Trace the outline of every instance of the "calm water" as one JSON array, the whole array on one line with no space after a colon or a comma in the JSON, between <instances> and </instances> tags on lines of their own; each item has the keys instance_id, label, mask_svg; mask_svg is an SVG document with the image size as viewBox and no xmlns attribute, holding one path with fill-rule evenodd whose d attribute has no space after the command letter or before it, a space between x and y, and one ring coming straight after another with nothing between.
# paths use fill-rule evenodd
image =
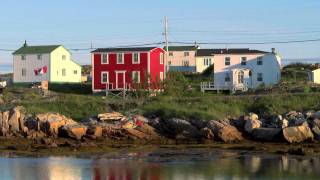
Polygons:
<instances>
[{"instance_id":1,"label":"calm water","mask_svg":"<svg viewBox=\"0 0 320 180\"><path fill-rule=\"evenodd\" d=\"M192 149L190 150L157 150L149 152L137 152L113 154L90 159L82 158L58 157L36 158L10 158L4 157L0 158L0 179L35 179L44 180L48 179L59 180L64 179L68 180L79 179L114 180L118 179L123 180L139 179L154 180L168 179L185 180L201 179L205 180L214 179L310 179L320 179L320 157L308 157L254 154L249 154L245 152L240 152Z\"/></svg>"},{"instance_id":2,"label":"calm water","mask_svg":"<svg viewBox=\"0 0 320 180\"><path fill-rule=\"evenodd\" d=\"M12 66L10 65L6 65L0 64L0 74L10 73L14 70L12 70Z\"/></svg>"}]
</instances>

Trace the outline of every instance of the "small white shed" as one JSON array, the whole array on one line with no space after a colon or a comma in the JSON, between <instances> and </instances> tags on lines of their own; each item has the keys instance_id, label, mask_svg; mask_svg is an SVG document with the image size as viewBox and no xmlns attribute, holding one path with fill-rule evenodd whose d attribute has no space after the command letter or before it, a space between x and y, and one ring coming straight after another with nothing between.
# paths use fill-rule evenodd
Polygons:
<instances>
[{"instance_id":1,"label":"small white shed","mask_svg":"<svg viewBox=\"0 0 320 180\"><path fill-rule=\"evenodd\" d=\"M317 70L310 71L308 75L309 76L309 80L314 83L319 84L320 84L320 69L315 69Z\"/></svg>"}]
</instances>

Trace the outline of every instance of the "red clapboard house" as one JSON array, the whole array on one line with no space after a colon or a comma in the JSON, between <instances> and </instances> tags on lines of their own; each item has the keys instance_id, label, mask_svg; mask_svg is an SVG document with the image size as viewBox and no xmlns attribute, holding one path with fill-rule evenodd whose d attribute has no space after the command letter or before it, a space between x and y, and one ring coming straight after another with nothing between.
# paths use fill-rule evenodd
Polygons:
<instances>
[{"instance_id":1,"label":"red clapboard house","mask_svg":"<svg viewBox=\"0 0 320 180\"><path fill-rule=\"evenodd\" d=\"M164 79L165 68L164 63L164 50L160 48L154 47L138 47L134 48L102 48L92 51L92 86L93 92L102 91L107 89L111 91L116 91L126 89L131 90L136 88L139 83L141 88L143 84L143 88L160 89L159 83Z\"/></svg>"}]
</instances>

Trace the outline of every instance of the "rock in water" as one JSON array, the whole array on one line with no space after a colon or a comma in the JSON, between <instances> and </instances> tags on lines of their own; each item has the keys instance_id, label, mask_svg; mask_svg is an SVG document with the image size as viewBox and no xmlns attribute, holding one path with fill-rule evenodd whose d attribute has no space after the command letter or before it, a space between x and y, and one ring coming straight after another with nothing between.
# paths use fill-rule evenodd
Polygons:
<instances>
[{"instance_id":1,"label":"rock in water","mask_svg":"<svg viewBox=\"0 0 320 180\"><path fill-rule=\"evenodd\" d=\"M224 142L238 142L243 140L243 138L241 134L235 127L230 125L223 121L219 122L215 120L212 120L208 122L208 129L209 127L212 131L215 137Z\"/></svg>"},{"instance_id":2,"label":"rock in water","mask_svg":"<svg viewBox=\"0 0 320 180\"><path fill-rule=\"evenodd\" d=\"M310 128L307 126L301 125L303 126L297 126L284 128L283 131L283 135L286 140L290 143L298 143L309 140L313 140L314 137L312 132Z\"/></svg>"},{"instance_id":3,"label":"rock in water","mask_svg":"<svg viewBox=\"0 0 320 180\"><path fill-rule=\"evenodd\" d=\"M78 124L74 124L76 125L68 125L62 126L59 130L59 136L66 137L68 137L79 140L86 134L87 128L88 127Z\"/></svg>"},{"instance_id":4,"label":"rock in water","mask_svg":"<svg viewBox=\"0 0 320 180\"><path fill-rule=\"evenodd\" d=\"M252 130L252 137L257 140L264 141L280 141L281 139L281 128L257 128Z\"/></svg>"},{"instance_id":5,"label":"rock in water","mask_svg":"<svg viewBox=\"0 0 320 180\"><path fill-rule=\"evenodd\" d=\"M251 133L252 133L253 129L260 128L262 124L262 122L256 119L251 119L250 117L250 119L246 121L245 126L244 128L246 132Z\"/></svg>"}]
</instances>

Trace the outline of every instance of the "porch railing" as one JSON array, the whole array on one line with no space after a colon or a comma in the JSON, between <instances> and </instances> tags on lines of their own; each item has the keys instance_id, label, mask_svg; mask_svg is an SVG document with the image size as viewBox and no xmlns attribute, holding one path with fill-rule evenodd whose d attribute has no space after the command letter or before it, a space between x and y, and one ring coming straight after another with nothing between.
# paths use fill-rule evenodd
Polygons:
<instances>
[{"instance_id":1,"label":"porch railing","mask_svg":"<svg viewBox=\"0 0 320 180\"><path fill-rule=\"evenodd\" d=\"M235 84L225 85L227 84L221 85L216 85L212 82L202 82L201 81L200 88L202 92L209 91L222 91L227 90L233 92L240 91L244 92L248 90L248 86L243 84L239 85L240 84Z\"/></svg>"}]
</instances>

